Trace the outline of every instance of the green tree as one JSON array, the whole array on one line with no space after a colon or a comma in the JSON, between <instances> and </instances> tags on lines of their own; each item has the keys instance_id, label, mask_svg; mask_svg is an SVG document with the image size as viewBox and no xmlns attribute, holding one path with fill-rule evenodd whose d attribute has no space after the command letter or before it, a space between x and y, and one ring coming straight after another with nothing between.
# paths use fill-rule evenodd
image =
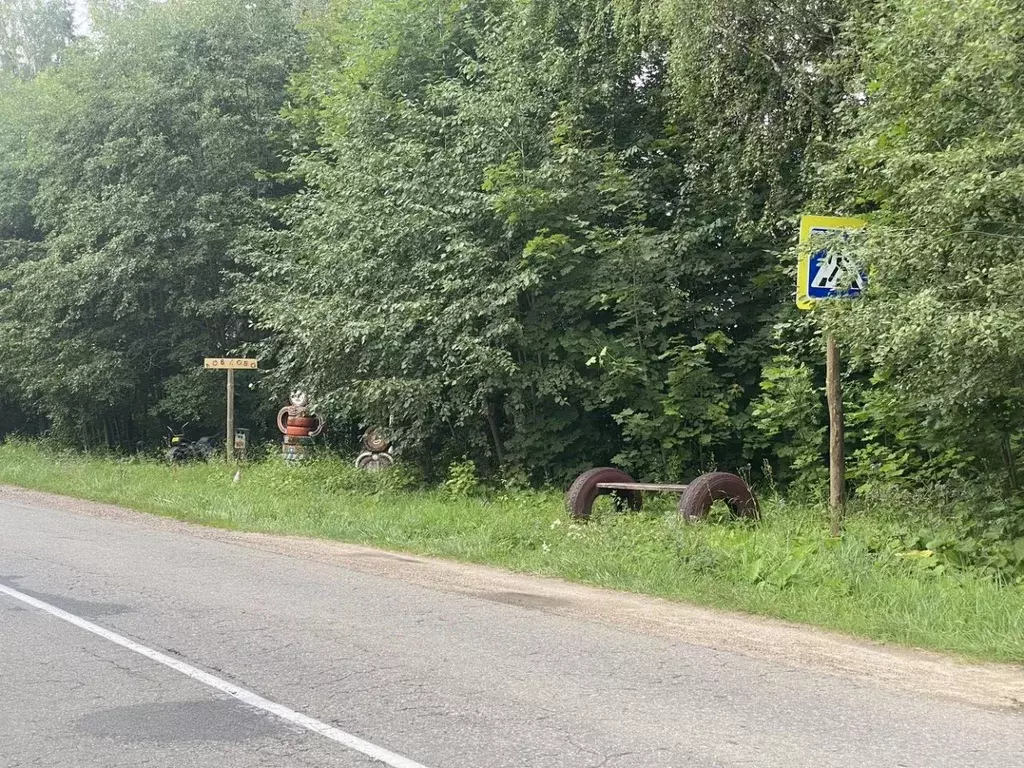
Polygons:
<instances>
[{"instance_id":1,"label":"green tree","mask_svg":"<svg viewBox=\"0 0 1024 768\"><path fill-rule=\"evenodd\" d=\"M292 172L306 187L276 215L284 226L255 235L248 258L256 265L242 292L259 328L271 332L280 365L274 384L300 383L315 392L318 407L338 418L392 422L407 435L407 443L434 451L433 439L484 441L488 392L511 369L505 341L514 330L507 308L517 295L498 252L502 249L480 188L486 160L459 144L460 129L443 84L459 75L464 59L473 49L473 25L483 6L438 5L412 1L386 4L354 1L334 3L330 14L314 31L313 66L296 80L296 107L289 113L302 151L293 158Z\"/></svg>"},{"instance_id":2,"label":"green tree","mask_svg":"<svg viewBox=\"0 0 1024 768\"><path fill-rule=\"evenodd\" d=\"M87 440L127 441L143 437L155 416L185 418L212 411L211 396L218 384L196 370L203 355L229 350L248 338L246 326L236 316L227 293L225 272L234 267L229 252L236 230L250 218L255 198L276 193L273 182L257 178L257 170L274 168L273 133L279 124L285 81L299 46L288 4L274 0L253 2L176 0L109 24L101 40L82 42L59 69L33 81L42 115L27 134L33 240L32 247L5 242L0 300L0 349L24 401L35 403L60 433Z\"/></svg>"},{"instance_id":3,"label":"green tree","mask_svg":"<svg viewBox=\"0 0 1024 768\"><path fill-rule=\"evenodd\" d=\"M74 35L73 7L70 0L6 0L0 8L0 87L4 74L25 78L33 77L41 71L58 63Z\"/></svg>"},{"instance_id":4,"label":"green tree","mask_svg":"<svg viewBox=\"0 0 1024 768\"><path fill-rule=\"evenodd\" d=\"M430 453L478 450L535 479L558 479L588 463L616 458L643 473L678 474L720 462L733 467L747 459L741 437L766 349L762 314L776 305L780 285L775 255L740 231L740 214L727 203L714 210L696 160L707 148L696 142L667 73L665 40L597 1L478 3L447 8L412 2L382 5L354 1L335 3L329 20L314 32L313 67L297 79L293 175L307 186L283 208L250 252L257 269L244 290L246 304L280 356L282 376L307 383L339 419L391 421L407 443Z\"/></svg>"},{"instance_id":5,"label":"green tree","mask_svg":"<svg viewBox=\"0 0 1024 768\"><path fill-rule=\"evenodd\" d=\"M1017 85L1024 74L1021 36L1024 12L1018 4L996 0L968 0L964 2L890 0L882 5L881 20L860 28L865 63L862 78L851 86L862 102L851 117L851 137L825 179L824 196L838 208L870 215L869 235L860 250L872 273L867 299L828 313L827 322L844 337L898 419L925 425L924 433L903 431L902 449L911 446L928 457L965 454L983 466L1004 463L1015 485L1013 453L1024 421L1024 217L1024 165L1024 94Z\"/></svg>"}]
</instances>

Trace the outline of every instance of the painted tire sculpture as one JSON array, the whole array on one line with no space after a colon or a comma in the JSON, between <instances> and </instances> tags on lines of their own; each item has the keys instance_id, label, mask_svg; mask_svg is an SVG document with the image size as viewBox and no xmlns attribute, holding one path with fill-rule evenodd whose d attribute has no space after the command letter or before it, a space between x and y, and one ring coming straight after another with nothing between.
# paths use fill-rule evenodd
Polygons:
<instances>
[{"instance_id":1,"label":"painted tire sculpture","mask_svg":"<svg viewBox=\"0 0 1024 768\"><path fill-rule=\"evenodd\" d=\"M738 475L725 472L715 472L702 475L689 484L681 496L678 507L680 515L687 520L699 520L705 516L715 501L725 501L735 517L759 519L759 511L756 499L748 484Z\"/></svg>"},{"instance_id":2,"label":"painted tire sculpture","mask_svg":"<svg viewBox=\"0 0 1024 768\"><path fill-rule=\"evenodd\" d=\"M395 460L391 452L391 443L378 428L370 428L364 434L361 441L364 449L356 459L355 464L356 468L367 471L382 471L392 466Z\"/></svg>"},{"instance_id":3,"label":"painted tire sculpture","mask_svg":"<svg viewBox=\"0 0 1024 768\"><path fill-rule=\"evenodd\" d=\"M278 413L276 422L279 430L284 436L282 451L283 458L287 461L299 461L305 459L313 450L313 438L322 433L325 423L321 416L309 414L307 407L308 398L302 391L295 391L290 397L290 405L283 407Z\"/></svg>"},{"instance_id":4,"label":"painted tire sculpture","mask_svg":"<svg viewBox=\"0 0 1024 768\"><path fill-rule=\"evenodd\" d=\"M639 511L642 506L642 495L640 491L628 490L608 490L597 487L601 483L633 483L634 481L628 474L616 468L604 467L589 470L580 475L569 488L566 497L566 508L571 517L578 520L586 520L590 518L594 502L600 495L610 495L614 498L616 507L620 511L630 510Z\"/></svg>"}]
</instances>

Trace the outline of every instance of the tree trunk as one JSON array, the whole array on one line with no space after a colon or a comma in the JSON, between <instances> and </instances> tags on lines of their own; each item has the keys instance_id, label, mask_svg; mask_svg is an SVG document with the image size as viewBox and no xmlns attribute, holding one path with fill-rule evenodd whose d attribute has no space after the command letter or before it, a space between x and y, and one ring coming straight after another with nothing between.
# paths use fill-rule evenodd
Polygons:
<instances>
[{"instance_id":1,"label":"tree trunk","mask_svg":"<svg viewBox=\"0 0 1024 768\"><path fill-rule=\"evenodd\" d=\"M491 434L495 449L495 453L499 468L504 465L505 455L495 412L495 407L489 401L486 414Z\"/></svg>"},{"instance_id":2,"label":"tree trunk","mask_svg":"<svg viewBox=\"0 0 1024 768\"><path fill-rule=\"evenodd\" d=\"M1002 458L1007 472L1011 490L1015 492L1019 490L1019 483L1015 466L1015 458L1012 447L1010 432L1004 432L1002 436L1001 443Z\"/></svg>"}]
</instances>

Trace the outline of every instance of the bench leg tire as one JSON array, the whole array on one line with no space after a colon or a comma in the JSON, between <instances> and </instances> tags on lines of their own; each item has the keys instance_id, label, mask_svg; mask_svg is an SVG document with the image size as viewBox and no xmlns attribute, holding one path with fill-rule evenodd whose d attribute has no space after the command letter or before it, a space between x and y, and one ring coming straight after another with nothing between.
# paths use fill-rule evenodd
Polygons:
<instances>
[{"instance_id":1,"label":"bench leg tire","mask_svg":"<svg viewBox=\"0 0 1024 768\"><path fill-rule=\"evenodd\" d=\"M705 516L715 501L725 501L735 517L758 519L759 511L756 498L747 483L737 475L725 472L715 472L702 475L689 484L680 498L678 510L681 516L687 520L696 520Z\"/></svg>"},{"instance_id":2,"label":"bench leg tire","mask_svg":"<svg viewBox=\"0 0 1024 768\"><path fill-rule=\"evenodd\" d=\"M599 495L614 495L616 505L620 511L640 511L642 504L642 494L638 491L629 491L619 490L613 491L597 488L600 483L630 483L635 482L628 474L616 468L604 467L589 470L580 475L572 484L566 494L566 507L569 514L574 520L589 520L593 505Z\"/></svg>"}]
</instances>

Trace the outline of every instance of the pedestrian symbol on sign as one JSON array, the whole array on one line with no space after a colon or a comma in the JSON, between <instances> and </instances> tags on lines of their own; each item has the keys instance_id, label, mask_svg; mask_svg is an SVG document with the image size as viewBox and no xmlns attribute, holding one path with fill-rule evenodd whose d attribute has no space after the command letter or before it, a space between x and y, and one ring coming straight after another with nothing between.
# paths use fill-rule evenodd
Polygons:
<instances>
[{"instance_id":1,"label":"pedestrian symbol on sign","mask_svg":"<svg viewBox=\"0 0 1024 768\"><path fill-rule=\"evenodd\" d=\"M864 277L855 263L845 254L837 254L831 253L826 249L822 249L811 256L811 270L812 276L810 286L812 290L824 290L833 292L845 290L851 293L861 291L865 283Z\"/></svg>"},{"instance_id":2,"label":"pedestrian symbol on sign","mask_svg":"<svg viewBox=\"0 0 1024 768\"><path fill-rule=\"evenodd\" d=\"M801 248L798 266L797 306L802 309L810 309L817 300L836 298L855 298L865 289L867 277L860 268L842 248L849 239L849 233L864 226L864 220L846 218L805 216L801 220L800 242Z\"/></svg>"}]
</instances>

